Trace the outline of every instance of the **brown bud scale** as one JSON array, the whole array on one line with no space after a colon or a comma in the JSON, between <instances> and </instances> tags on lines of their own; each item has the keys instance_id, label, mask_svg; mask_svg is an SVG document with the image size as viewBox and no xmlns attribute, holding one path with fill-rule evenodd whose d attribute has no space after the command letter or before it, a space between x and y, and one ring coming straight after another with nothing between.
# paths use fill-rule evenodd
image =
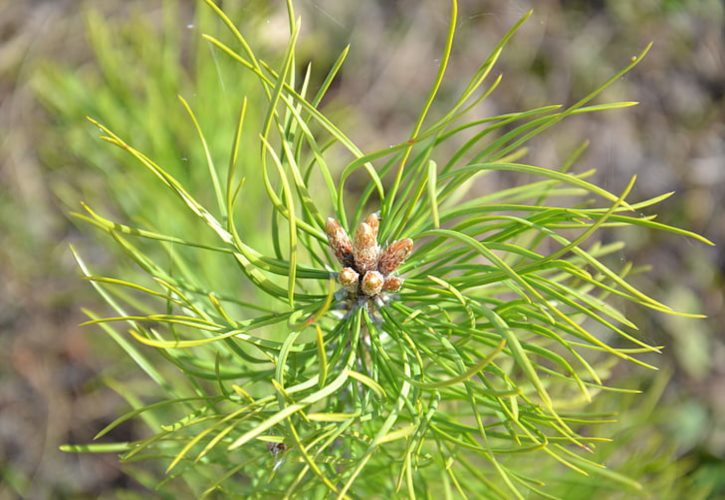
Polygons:
<instances>
[{"instance_id":1,"label":"brown bud scale","mask_svg":"<svg viewBox=\"0 0 725 500\"><path fill-rule=\"evenodd\" d=\"M376 269L379 255L379 249L375 235L370 225L364 222L358 226L355 233L352 248L355 266L358 271L362 273Z\"/></svg>"},{"instance_id":2,"label":"brown bud scale","mask_svg":"<svg viewBox=\"0 0 725 500\"><path fill-rule=\"evenodd\" d=\"M364 276L361 284L361 288L364 294L370 296L374 296L380 293L382 290L384 282L384 278L380 272L374 271L367 271Z\"/></svg>"},{"instance_id":3,"label":"brown bud scale","mask_svg":"<svg viewBox=\"0 0 725 500\"><path fill-rule=\"evenodd\" d=\"M372 213L366 218L364 222L369 225L372 231L373 237L377 240L378 233L379 227L379 218L377 213Z\"/></svg>"},{"instance_id":4,"label":"brown bud scale","mask_svg":"<svg viewBox=\"0 0 725 500\"><path fill-rule=\"evenodd\" d=\"M382 290L388 292L395 292L399 291L402 286L403 281L401 278L394 276L387 276L385 278Z\"/></svg>"},{"instance_id":5,"label":"brown bud scale","mask_svg":"<svg viewBox=\"0 0 725 500\"><path fill-rule=\"evenodd\" d=\"M413 243L411 239L406 238L406 239L396 241L389 245L382 253L379 259L378 266L378 270L385 275L389 274L397 269L411 253L413 248Z\"/></svg>"},{"instance_id":6,"label":"brown bud scale","mask_svg":"<svg viewBox=\"0 0 725 500\"><path fill-rule=\"evenodd\" d=\"M348 292L353 293L357 293L359 282L359 274L353 269L349 267L344 267L340 272L338 276L339 281Z\"/></svg>"},{"instance_id":7,"label":"brown bud scale","mask_svg":"<svg viewBox=\"0 0 725 500\"><path fill-rule=\"evenodd\" d=\"M338 221L333 218L328 218L325 229L327 235L330 248L338 261L344 266L351 266L353 263L353 257L352 244L349 237Z\"/></svg>"}]
</instances>

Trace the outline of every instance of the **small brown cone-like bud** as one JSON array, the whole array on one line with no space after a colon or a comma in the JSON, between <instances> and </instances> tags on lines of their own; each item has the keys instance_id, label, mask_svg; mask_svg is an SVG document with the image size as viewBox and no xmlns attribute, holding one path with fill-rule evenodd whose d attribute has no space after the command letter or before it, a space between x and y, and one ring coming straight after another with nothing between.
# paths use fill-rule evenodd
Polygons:
<instances>
[{"instance_id":1,"label":"small brown cone-like bud","mask_svg":"<svg viewBox=\"0 0 725 500\"><path fill-rule=\"evenodd\" d=\"M385 275L386 275L396 270L411 253L413 248L413 244L412 239L405 239L396 241L389 245L381 254L378 265L378 270Z\"/></svg>"},{"instance_id":2,"label":"small brown cone-like bud","mask_svg":"<svg viewBox=\"0 0 725 500\"><path fill-rule=\"evenodd\" d=\"M388 292L395 292L399 291L402 286L403 281L401 278L394 276L387 276L385 278L382 290Z\"/></svg>"},{"instance_id":3,"label":"small brown cone-like bud","mask_svg":"<svg viewBox=\"0 0 725 500\"><path fill-rule=\"evenodd\" d=\"M362 222L358 227L355 233L353 243L353 253L355 266L358 271L363 272L375 270L377 266L379 251L375 234L369 224Z\"/></svg>"},{"instance_id":4,"label":"small brown cone-like bud","mask_svg":"<svg viewBox=\"0 0 725 500\"><path fill-rule=\"evenodd\" d=\"M325 229L327 235L330 248L337 259L343 266L349 266L353 265L352 243L349 237L338 221L333 218L328 218Z\"/></svg>"},{"instance_id":5,"label":"small brown cone-like bud","mask_svg":"<svg viewBox=\"0 0 725 500\"><path fill-rule=\"evenodd\" d=\"M377 238L379 227L379 217L377 213L373 213L366 218L364 222L368 224L372 228L373 236L376 240Z\"/></svg>"},{"instance_id":6,"label":"small brown cone-like bud","mask_svg":"<svg viewBox=\"0 0 725 500\"><path fill-rule=\"evenodd\" d=\"M370 296L374 296L380 293L382 290L384 282L384 278L380 272L374 271L367 271L364 276L361 284L361 288L364 294Z\"/></svg>"},{"instance_id":7,"label":"small brown cone-like bud","mask_svg":"<svg viewBox=\"0 0 725 500\"><path fill-rule=\"evenodd\" d=\"M359 281L359 274L353 269L349 267L344 267L340 272L338 276L339 281L346 290L351 293L357 293Z\"/></svg>"}]
</instances>

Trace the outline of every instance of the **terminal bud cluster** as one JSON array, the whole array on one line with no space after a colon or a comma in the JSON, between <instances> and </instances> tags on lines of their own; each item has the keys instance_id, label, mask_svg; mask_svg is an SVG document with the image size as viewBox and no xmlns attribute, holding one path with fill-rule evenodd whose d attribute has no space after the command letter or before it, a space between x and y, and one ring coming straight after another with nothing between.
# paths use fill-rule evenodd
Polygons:
<instances>
[{"instance_id":1,"label":"terminal bud cluster","mask_svg":"<svg viewBox=\"0 0 725 500\"><path fill-rule=\"evenodd\" d=\"M402 279L393 274L411 253L413 248L413 241L407 238L395 241L382 250L377 240L379 225L379 219L377 214L370 214L356 229L352 241L338 221L333 218L328 219L325 229L331 251L343 267L338 276L338 280L350 297L367 297L374 298L385 292L396 292L402 287Z\"/></svg>"}]
</instances>

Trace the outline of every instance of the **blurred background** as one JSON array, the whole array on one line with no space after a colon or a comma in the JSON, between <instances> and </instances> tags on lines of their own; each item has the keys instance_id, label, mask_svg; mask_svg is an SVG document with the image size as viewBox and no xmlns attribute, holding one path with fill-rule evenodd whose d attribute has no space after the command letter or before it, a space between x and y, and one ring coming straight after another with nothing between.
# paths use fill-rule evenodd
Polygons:
<instances>
[{"instance_id":1,"label":"blurred background","mask_svg":"<svg viewBox=\"0 0 725 500\"><path fill-rule=\"evenodd\" d=\"M528 163L555 168L586 138L592 143L575 169L597 168L597 181L612 192L620 192L634 173L639 177L633 198L646 198L674 190L677 194L651 210L659 221L696 231L719 245L711 248L680 237L647 231L603 235L628 242L622 258L654 269L634 279L640 288L676 309L707 314L707 320L684 319L628 309L647 341L666 346L658 374L623 366L613 375L626 385L645 389L645 396L620 400L621 423L607 432L624 442L608 459L640 477L660 499L674 484L682 491L703 491L713 498L725 496L725 251L725 8L720 0L460 1L457 43L440 98L453 97L507 29L532 6L536 10L508 46L494 71L503 73L503 83L476 113L481 116L522 110L551 103L572 104L622 67L650 41L655 43L646 59L605 94L607 100L639 100L637 108L576 116L531 143ZM106 262L113 257L90 231L80 229L65 214L82 200L112 198L118 194L107 189L126 174L108 168L113 158L83 117L90 114L111 123L140 148L184 162L178 136L169 139L159 130L180 115L175 93L200 94L220 76L219 62L199 40L202 24L195 2L145 1L0 0L0 498L94 497L143 488L123 474L112 455L77 456L59 453L59 444L86 441L127 408L122 399L104 387L104 377L124 360L100 330L78 326L85 318L80 309L98 303L91 288L82 281L68 249L69 242L90 250L89 261ZM350 55L326 102L333 119L366 151L406 140L436 71L448 21L448 3L431 0L369 0L363 4L336 0L298 0L295 5L303 21L299 66L311 61L320 78L346 44L352 44ZM224 2L241 19L251 43L268 55L286 46L287 30L283 2L250 1ZM223 114L230 124L238 105L215 105L206 101L206 121ZM145 199L120 200L121 212L134 213ZM224 86L238 104L244 86L228 80ZM494 191L517 180L502 175L483 188Z\"/></svg>"}]
</instances>

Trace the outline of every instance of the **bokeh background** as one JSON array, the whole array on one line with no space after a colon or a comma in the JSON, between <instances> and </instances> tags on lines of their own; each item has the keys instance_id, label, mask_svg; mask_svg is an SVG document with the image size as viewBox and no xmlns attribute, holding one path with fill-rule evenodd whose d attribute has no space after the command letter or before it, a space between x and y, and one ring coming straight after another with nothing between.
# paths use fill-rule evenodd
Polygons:
<instances>
[{"instance_id":1,"label":"bokeh background","mask_svg":"<svg viewBox=\"0 0 725 500\"><path fill-rule=\"evenodd\" d=\"M608 100L640 100L637 108L575 117L530 144L529 163L555 167L584 139L592 142L576 169L598 168L598 183L617 193L634 173L639 177L634 196L644 198L675 190L677 194L655 208L659 220L701 233L719 245L711 248L680 237L645 231L603 235L628 242L622 258L653 267L652 273L636 277L637 286L677 309L707 314L707 320L687 320L634 310L628 311L648 341L667 346L658 363L663 369L656 375L626 366L614 375L647 391L641 401L620 409L628 428L611 428L625 440L620 452L630 457L661 455L661 460L678 464L675 472L665 464L653 465L651 480L667 482L656 474L672 474L671 481L706 488L712 498L725 496L725 251L725 8L719 0L461 1L457 42L442 97L451 96L510 26L532 6L536 11L511 42L498 63L505 80L477 113L483 116L556 103L571 104L622 67L651 40L655 45L643 63L605 93ZM91 232L80 230L65 214L79 196L101 192L109 178L98 166L94 148L104 148L83 120L84 114L102 113L110 82L97 46L103 42L128 55L122 78L144 80L144 70L134 70L135 55L144 54L171 32L180 40L182 70L193 75L192 48L200 36L195 2L179 2L172 18L163 9L173 2L145 1L0 0L0 498L93 497L143 488L121 472L113 456L78 456L59 453L60 443L88 441L95 432L127 408L99 377L121 362L113 345L97 330L77 326L86 318L79 309L98 302L87 283L82 282L68 250L69 242L86 247L96 262L112 258ZM348 42L353 48L327 103L336 121L366 150L405 140L435 73L448 19L448 2L411 0L350 2L334 0L299 0L295 4L304 21L300 64L310 61L318 68L328 67ZM282 2L227 2L252 19L250 41L272 53L286 44L286 19ZM517 180L504 176L490 179L481 189L494 190ZM91 33L100 23L108 30L106 38ZM181 79L184 90L196 89L193 78ZM134 131L132 114L127 115L124 127Z\"/></svg>"}]
</instances>

